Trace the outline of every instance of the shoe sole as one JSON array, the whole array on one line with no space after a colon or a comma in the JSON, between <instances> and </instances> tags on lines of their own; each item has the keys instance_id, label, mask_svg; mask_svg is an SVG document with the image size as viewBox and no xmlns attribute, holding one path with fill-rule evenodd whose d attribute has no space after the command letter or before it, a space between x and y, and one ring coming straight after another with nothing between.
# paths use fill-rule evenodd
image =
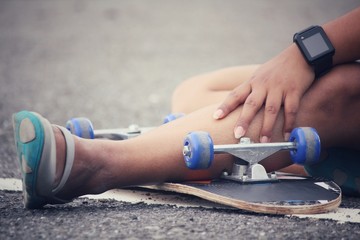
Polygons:
<instances>
[{"instance_id":1,"label":"shoe sole","mask_svg":"<svg viewBox=\"0 0 360 240\"><path fill-rule=\"evenodd\" d=\"M43 151L44 145L44 130L40 119L33 113L27 111L23 111L13 115L13 121L15 142L17 151L18 159L22 176L23 190L23 199L25 208L33 209L42 207L46 202L46 200L37 194L36 188L36 184L38 180L38 172Z\"/></svg>"}]
</instances>

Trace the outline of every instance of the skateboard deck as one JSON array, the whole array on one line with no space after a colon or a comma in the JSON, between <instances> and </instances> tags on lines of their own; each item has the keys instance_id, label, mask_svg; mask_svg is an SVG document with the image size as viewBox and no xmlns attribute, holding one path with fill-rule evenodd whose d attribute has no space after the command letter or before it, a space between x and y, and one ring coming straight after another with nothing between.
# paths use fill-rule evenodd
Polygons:
<instances>
[{"instance_id":1,"label":"skateboard deck","mask_svg":"<svg viewBox=\"0 0 360 240\"><path fill-rule=\"evenodd\" d=\"M277 214L285 215L292 214L315 214L328 212L337 208L341 202L341 190L334 182L318 180L311 178L306 178L284 175L279 177L279 181L275 182L250 183L246 184L223 179L218 179L210 181L178 183L166 183L144 187L147 188L173 192L191 195L220 204L256 213Z\"/></svg>"}]
</instances>

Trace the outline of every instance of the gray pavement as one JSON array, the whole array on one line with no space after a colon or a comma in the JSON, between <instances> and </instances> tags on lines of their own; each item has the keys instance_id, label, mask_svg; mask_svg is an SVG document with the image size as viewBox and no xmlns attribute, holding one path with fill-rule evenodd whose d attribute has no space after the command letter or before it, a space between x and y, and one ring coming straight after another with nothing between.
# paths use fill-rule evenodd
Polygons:
<instances>
[{"instance_id":1,"label":"gray pavement","mask_svg":"<svg viewBox=\"0 0 360 240\"><path fill-rule=\"evenodd\" d=\"M63 125L69 118L76 116L88 116L97 128L107 128L122 127L134 123L146 126L158 125L170 109L171 93L177 84L191 76L229 66L264 62L291 43L293 33L313 24L321 24L335 18L360 5L359 0L310 0L298 1L280 0L236 1L206 0L184 1L154 0L120 1L113 0L99 1L22 1L0 0L0 178L19 178L16 162L10 118L12 113L25 109L37 111L54 123ZM260 239L293 238L316 239L334 238L345 239L360 239L360 225L351 223L338 224L334 221L272 216L245 213L241 211L195 208L177 208L165 205L130 204L116 201L78 199L73 204L29 211L22 209L20 192L0 191L0 239L76 239L91 238L138 239L142 238L165 239L227 239L231 238ZM359 199L345 198L342 207L359 207Z\"/></svg>"}]
</instances>

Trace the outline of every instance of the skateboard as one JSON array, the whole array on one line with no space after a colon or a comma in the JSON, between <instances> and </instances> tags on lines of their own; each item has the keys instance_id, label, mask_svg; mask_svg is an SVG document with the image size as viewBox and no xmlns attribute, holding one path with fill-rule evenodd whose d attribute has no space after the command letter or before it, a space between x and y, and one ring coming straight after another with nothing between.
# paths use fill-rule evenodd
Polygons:
<instances>
[{"instance_id":1,"label":"skateboard","mask_svg":"<svg viewBox=\"0 0 360 240\"><path fill-rule=\"evenodd\" d=\"M245 184L225 179L218 179L209 181L181 183L165 183L158 185L144 187L157 190L167 191L196 196L197 197L217 203L244 210L257 213L286 215L299 214L315 214L327 212L334 210L341 204L341 190L337 185L330 181L318 180L310 178L283 175L283 173L275 173L283 176L278 176L278 182L269 182Z\"/></svg>"},{"instance_id":2,"label":"skateboard","mask_svg":"<svg viewBox=\"0 0 360 240\"><path fill-rule=\"evenodd\" d=\"M319 161L320 151L320 139L315 129L307 127L293 129L288 142L274 143L252 143L250 139L242 138L238 144L214 145L211 136L206 132L191 132L184 138L183 150L184 162L188 168L194 170L205 169L211 166L215 154L227 153L236 157L231 172L225 172L217 179L204 181L173 183L168 182L156 185L139 187L191 195L210 201L232 207L252 212L270 214L313 214L322 213L334 210L340 205L342 193L340 187L333 182L325 179L317 179L278 172L267 173L260 163L264 159L279 151L289 151L292 161L296 164L311 164ZM131 125L127 128L94 130L90 120L86 118L75 118L67 121L67 128L74 134L80 137L91 138L105 138L115 140L123 140L138 136L152 129L152 127L142 128L136 125ZM164 123L175 120L183 115L170 115L165 118Z\"/></svg>"}]
</instances>

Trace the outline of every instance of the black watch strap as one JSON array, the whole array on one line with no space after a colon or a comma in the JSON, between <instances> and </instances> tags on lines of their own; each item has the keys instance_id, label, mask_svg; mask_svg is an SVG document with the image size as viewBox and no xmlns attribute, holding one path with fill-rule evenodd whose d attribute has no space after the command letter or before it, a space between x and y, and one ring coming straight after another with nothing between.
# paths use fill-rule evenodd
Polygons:
<instances>
[{"instance_id":1,"label":"black watch strap","mask_svg":"<svg viewBox=\"0 0 360 240\"><path fill-rule=\"evenodd\" d=\"M313 68L315 73L315 76L318 78L324 75L332 69L333 63L332 58L330 58L326 57L328 58L323 58L318 60L313 64Z\"/></svg>"}]
</instances>

